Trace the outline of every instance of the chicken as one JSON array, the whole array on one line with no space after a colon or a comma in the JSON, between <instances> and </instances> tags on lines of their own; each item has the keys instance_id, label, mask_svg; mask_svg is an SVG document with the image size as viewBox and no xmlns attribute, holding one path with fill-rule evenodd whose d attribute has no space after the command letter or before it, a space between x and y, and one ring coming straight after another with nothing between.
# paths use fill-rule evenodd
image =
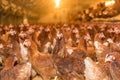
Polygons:
<instances>
[{"instance_id":1,"label":"chicken","mask_svg":"<svg viewBox=\"0 0 120 80\"><path fill-rule=\"evenodd\" d=\"M20 61L21 56L20 52L20 48L18 38L17 32L15 30L11 29L9 32L9 40L7 41L7 45L8 49L7 53L11 55L16 55L19 61Z\"/></svg>"},{"instance_id":2,"label":"chicken","mask_svg":"<svg viewBox=\"0 0 120 80\"><path fill-rule=\"evenodd\" d=\"M110 49L111 51L115 51L120 52L120 43L110 43Z\"/></svg>"},{"instance_id":3,"label":"chicken","mask_svg":"<svg viewBox=\"0 0 120 80\"><path fill-rule=\"evenodd\" d=\"M38 29L36 29L33 35L33 39L36 44L37 44L39 50L40 46L41 48L41 43L38 38L42 31Z\"/></svg>"},{"instance_id":4,"label":"chicken","mask_svg":"<svg viewBox=\"0 0 120 80\"><path fill-rule=\"evenodd\" d=\"M120 53L116 52L110 52L112 53L108 53L105 58L105 62L109 62L109 67L110 73L112 77L113 80L120 80Z\"/></svg>"},{"instance_id":5,"label":"chicken","mask_svg":"<svg viewBox=\"0 0 120 80\"><path fill-rule=\"evenodd\" d=\"M21 62L26 62L28 59L28 50L27 49L23 44L24 41L27 36L27 34L25 32L21 31L19 35L19 42L20 48L21 58Z\"/></svg>"},{"instance_id":6,"label":"chicken","mask_svg":"<svg viewBox=\"0 0 120 80\"><path fill-rule=\"evenodd\" d=\"M73 28L71 32L71 36L73 44L73 46L75 46L76 47L78 43L80 37L79 32L79 31L76 27L74 28Z\"/></svg>"},{"instance_id":7,"label":"chicken","mask_svg":"<svg viewBox=\"0 0 120 80\"><path fill-rule=\"evenodd\" d=\"M28 56L33 68L36 72L42 76L43 80L49 80L53 77L57 75L56 73L56 69L54 67L52 58L50 54L45 54L41 53L37 50L37 46L31 39L27 39L24 41L24 45L28 48Z\"/></svg>"},{"instance_id":8,"label":"chicken","mask_svg":"<svg viewBox=\"0 0 120 80\"><path fill-rule=\"evenodd\" d=\"M92 39L90 35L90 33L86 32L86 35L84 37L84 41L86 44L85 43L86 47L86 50L83 51L86 52L86 56L89 57L90 57L94 60L96 60L96 57L94 45Z\"/></svg>"},{"instance_id":9,"label":"chicken","mask_svg":"<svg viewBox=\"0 0 120 80\"><path fill-rule=\"evenodd\" d=\"M105 70L103 69L105 68L101 68L103 67L99 65L90 58L88 56L87 59L86 57L84 61L85 65L85 72L84 70L85 76L85 80L109 80L109 78Z\"/></svg>"},{"instance_id":10,"label":"chicken","mask_svg":"<svg viewBox=\"0 0 120 80\"><path fill-rule=\"evenodd\" d=\"M1 72L8 70L14 67L16 62L17 62L17 57L12 55L9 55L9 56L5 61L4 67Z\"/></svg>"},{"instance_id":11,"label":"chicken","mask_svg":"<svg viewBox=\"0 0 120 80\"><path fill-rule=\"evenodd\" d=\"M71 29L69 27L65 27L64 29L63 27L63 33L65 37L65 41L68 45L71 44L73 43L68 43L72 40L70 40L71 38L70 34L71 36Z\"/></svg>"},{"instance_id":12,"label":"chicken","mask_svg":"<svg viewBox=\"0 0 120 80\"><path fill-rule=\"evenodd\" d=\"M20 46L21 58L23 60L20 60L24 62L28 60L28 53L27 48L23 45L24 44L20 42Z\"/></svg>"},{"instance_id":13,"label":"chicken","mask_svg":"<svg viewBox=\"0 0 120 80\"><path fill-rule=\"evenodd\" d=\"M52 47L51 42L47 42L44 47L44 51L42 52L47 53L51 53L52 51Z\"/></svg>"},{"instance_id":14,"label":"chicken","mask_svg":"<svg viewBox=\"0 0 120 80\"><path fill-rule=\"evenodd\" d=\"M4 67L0 72L0 80L28 80L29 76L30 78L31 72L31 65L28 61L28 63L20 64L16 64L17 60L18 60L16 56L12 55L8 55L10 56L5 60L5 64Z\"/></svg>"},{"instance_id":15,"label":"chicken","mask_svg":"<svg viewBox=\"0 0 120 80\"><path fill-rule=\"evenodd\" d=\"M57 35L57 41L55 47L54 47L52 55L54 63L58 72L59 72L59 75L62 76L63 79L66 80L84 80L84 75L83 77L84 71L84 66L83 59L79 57L72 55L68 54L65 46L65 42L63 34L60 32L58 32Z\"/></svg>"},{"instance_id":16,"label":"chicken","mask_svg":"<svg viewBox=\"0 0 120 80\"><path fill-rule=\"evenodd\" d=\"M84 36L82 36L79 41L78 48L80 50L85 51L83 52L88 53L86 52L87 50L87 44L85 40L84 41Z\"/></svg>"},{"instance_id":17,"label":"chicken","mask_svg":"<svg viewBox=\"0 0 120 80\"><path fill-rule=\"evenodd\" d=\"M59 56L64 57L68 55L65 51L66 49L65 44L65 40L62 33L59 31L57 33L57 37L55 46L53 52L54 57Z\"/></svg>"},{"instance_id":18,"label":"chicken","mask_svg":"<svg viewBox=\"0 0 120 80\"><path fill-rule=\"evenodd\" d=\"M45 44L49 41L50 41L50 36L49 38L50 30L49 28L44 29L46 28L42 29L42 30L38 36L37 36L39 40L39 41L41 44L40 43L41 46L39 47L44 47ZM44 49L41 48L40 52L41 50L41 53Z\"/></svg>"},{"instance_id":19,"label":"chicken","mask_svg":"<svg viewBox=\"0 0 120 80\"><path fill-rule=\"evenodd\" d=\"M1 39L5 42L9 41L8 40L8 37L9 35L7 31L6 33L1 36Z\"/></svg>"},{"instance_id":20,"label":"chicken","mask_svg":"<svg viewBox=\"0 0 120 80\"><path fill-rule=\"evenodd\" d=\"M103 52L108 49L107 48L107 47L103 45L103 40L101 40L105 38L103 37L105 37L103 33L97 33L95 36L94 40L94 44L96 55L98 61L104 61L104 56L107 55Z\"/></svg>"},{"instance_id":21,"label":"chicken","mask_svg":"<svg viewBox=\"0 0 120 80\"><path fill-rule=\"evenodd\" d=\"M0 80L29 80L31 73L31 65L28 61L28 63L17 65L14 67L10 69L0 72Z\"/></svg>"},{"instance_id":22,"label":"chicken","mask_svg":"<svg viewBox=\"0 0 120 80\"><path fill-rule=\"evenodd\" d=\"M2 58L2 59L4 63L6 59L10 56L16 56L18 58L18 62L19 61L21 57L20 50L19 43L17 39L18 39L17 34L12 34L14 33L16 33L12 30L8 32L9 34L9 39L6 43L2 42L0 45L1 49L0 47L0 54Z\"/></svg>"}]
</instances>

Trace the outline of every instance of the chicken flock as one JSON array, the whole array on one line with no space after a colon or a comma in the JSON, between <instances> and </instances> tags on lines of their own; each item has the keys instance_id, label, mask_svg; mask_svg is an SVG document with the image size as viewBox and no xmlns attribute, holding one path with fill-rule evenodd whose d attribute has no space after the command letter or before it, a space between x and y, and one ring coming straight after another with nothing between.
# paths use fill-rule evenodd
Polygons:
<instances>
[{"instance_id":1,"label":"chicken flock","mask_svg":"<svg viewBox=\"0 0 120 80\"><path fill-rule=\"evenodd\" d=\"M120 80L120 27L120 23L102 23L88 22L90 23L85 22L87 23L83 23L61 24L50 24L28 25L22 25L24 24L16 25L0 25L0 80Z\"/></svg>"}]
</instances>

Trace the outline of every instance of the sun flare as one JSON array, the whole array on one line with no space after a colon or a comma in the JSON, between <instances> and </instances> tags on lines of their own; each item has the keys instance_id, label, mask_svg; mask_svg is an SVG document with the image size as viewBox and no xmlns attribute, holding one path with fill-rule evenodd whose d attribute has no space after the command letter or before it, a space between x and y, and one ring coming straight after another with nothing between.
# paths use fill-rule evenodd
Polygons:
<instances>
[{"instance_id":1,"label":"sun flare","mask_svg":"<svg viewBox=\"0 0 120 80\"><path fill-rule=\"evenodd\" d=\"M55 0L56 8L59 8L60 6L60 0Z\"/></svg>"}]
</instances>

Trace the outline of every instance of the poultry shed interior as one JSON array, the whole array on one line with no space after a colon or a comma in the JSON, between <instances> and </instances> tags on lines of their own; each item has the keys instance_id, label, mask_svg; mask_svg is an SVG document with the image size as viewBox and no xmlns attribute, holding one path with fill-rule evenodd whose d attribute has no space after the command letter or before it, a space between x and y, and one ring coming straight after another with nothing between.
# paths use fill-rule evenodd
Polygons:
<instances>
[{"instance_id":1,"label":"poultry shed interior","mask_svg":"<svg viewBox=\"0 0 120 80\"><path fill-rule=\"evenodd\" d=\"M120 0L0 0L0 80L120 80L120 14Z\"/></svg>"}]
</instances>

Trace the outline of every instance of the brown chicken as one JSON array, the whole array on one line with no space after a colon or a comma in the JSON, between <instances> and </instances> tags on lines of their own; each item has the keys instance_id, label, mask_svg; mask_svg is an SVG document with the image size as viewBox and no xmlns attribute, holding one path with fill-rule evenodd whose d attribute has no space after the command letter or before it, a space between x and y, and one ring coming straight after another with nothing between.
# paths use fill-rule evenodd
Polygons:
<instances>
[{"instance_id":1,"label":"brown chicken","mask_svg":"<svg viewBox=\"0 0 120 80\"><path fill-rule=\"evenodd\" d=\"M4 67L1 72L8 70L14 67L17 62L17 57L12 55L8 55L10 56L5 60Z\"/></svg>"},{"instance_id":2,"label":"brown chicken","mask_svg":"<svg viewBox=\"0 0 120 80\"><path fill-rule=\"evenodd\" d=\"M84 51L86 54L87 52L87 44L85 40L84 41L84 36L82 36L79 41L78 45L78 49Z\"/></svg>"},{"instance_id":3,"label":"brown chicken","mask_svg":"<svg viewBox=\"0 0 120 80\"><path fill-rule=\"evenodd\" d=\"M115 51L120 52L120 44L118 43L111 43L110 45L110 49L111 51Z\"/></svg>"},{"instance_id":4,"label":"brown chicken","mask_svg":"<svg viewBox=\"0 0 120 80\"><path fill-rule=\"evenodd\" d=\"M60 76L62 76L63 80L84 80L83 73L84 75L84 66L83 59L79 57L77 57L73 55L69 55L66 50L64 38L63 34L60 32L58 32L57 37L57 41L52 54L54 62L55 65L57 70L58 70Z\"/></svg>"},{"instance_id":5,"label":"brown chicken","mask_svg":"<svg viewBox=\"0 0 120 80\"><path fill-rule=\"evenodd\" d=\"M95 36L94 40L94 44L96 56L98 61L104 61L104 56L107 55L103 52L107 50L107 47L103 45L104 39L105 37L103 33L97 33Z\"/></svg>"},{"instance_id":6,"label":"brown chicken","mask_svg":"<svg viewBox=\"0 0 120 80\"><path fill-rule=\"evenodd\" d=\"M49 80L53 77L56 76L56 71L54 67L52 59L50 55L51 54L45 54L41 53L37 50L37 46L32 40L28 39L27 38L24 42L24 44L28 49L28 56L33 68L36 72L42 76L43 80Z\"/></svg>"},{"instance_id":7,"label":"brown chicken","mask_svg":"<svg viewBox=\"0 0 120 80\"><path fill-rule=\"evenodd\" d=\"M120 53L116 52L113 52L109 53L106 55L105 62L109 62L109 67L110 73L112 77L113 80L120 80Z\"/></svg>"},{"instance_id":8,"label":"brown chicken","mask_svg":"<svg viewBox=\"0 0 120 80\"><path fill-rule=\"evenodd\" d=\"M9 40L7 42L7 46L8 50L6 51L8 54L17 56L18 60L20 61L21 56L20 51L20 47L18 39L18 35L16 31L13 29L12 28L9 32Z\"/></svg>"},{"instance_id":9,"label":"brown chicken","mask_svg":"<svg viewBox=\"0 0 120 80\"><path fill-rule=\"evenodd\" d=\"M8 35L9 40L5 43L2 42L1 44L0 53L3 59L3 61L7 60L5 59L12 55L13 57L14 55L18 58L19 62L21 57L20 50L19 43L17 39L18 39L17 35L18 34L13 34L13 31L15 33L15 31L12 30L12 31L9 31L9 37Z\"/></svg>"}]
</instances>

